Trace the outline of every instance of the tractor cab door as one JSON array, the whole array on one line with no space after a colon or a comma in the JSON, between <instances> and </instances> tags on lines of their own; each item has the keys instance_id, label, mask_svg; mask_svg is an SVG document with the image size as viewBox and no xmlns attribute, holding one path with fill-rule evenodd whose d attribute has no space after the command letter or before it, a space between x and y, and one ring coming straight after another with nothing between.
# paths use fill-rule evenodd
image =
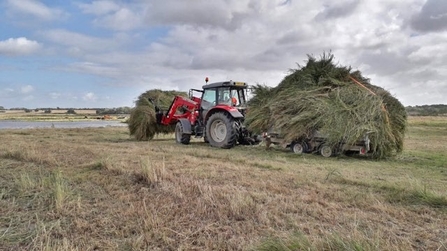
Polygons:
<instances>
[{"instance_id":1,"label":"tractor cab door","mask_svg":"<svg viewBox=\"0 0 447 251\"><path fill-rule=\"evenodd\" d=\"M231 98L231 92L230 87L221 87L217 89L217 100L218 100L217 104L222 105L226 105L230 106L232 105Z\"/></svg>"},{"instance_id":2,"label":"tractor cab door","mask_svg":"<svg viewBox=\"0 0 447 251\"><path fill-rule=\"evenodd\" d=\"M246 91L245 89L237 88L233 88L231 91L231 95L233 106L240 107L245 107L246 105Z\"/></svg>"},{"instance_id":3,"label":"tractor cab door","mask_svg":"<svg viewBox=\"0 0 447 251\"><path fill-rule=\"evenodd\" d=\"M205 115L207 114L209 110L217 104L217 89L205 89L203 93L202 98L199 116L199 117L203 123L204 121Z\"/></svg>"}]
</instances>

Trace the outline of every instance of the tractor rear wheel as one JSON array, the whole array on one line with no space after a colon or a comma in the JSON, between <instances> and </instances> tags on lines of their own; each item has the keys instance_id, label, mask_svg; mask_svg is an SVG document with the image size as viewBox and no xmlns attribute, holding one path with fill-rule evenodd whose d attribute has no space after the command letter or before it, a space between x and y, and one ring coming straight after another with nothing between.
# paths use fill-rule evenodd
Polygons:
<instances>
[{"instance_id":1,"label":"tractor rear wheel","mask_svg":"<svg viewBox=\"0 0 447 251\"><path fill-rule=\"evenodd\" d=\"M226 113L221 112L217 112L212 114L207 121L206 126L206 138L209 142L211 146L215 147L224 148L231 148L236 145L237 140L238 136L237 133L237 129L235 125L236 121L232 116Z\"/></svg>"},{"instance_id":2,"label":"tractor rear wheel","mask_svg":"<svg viewBox=\"0 0 447 251\"><path fill-rule=\"evenodd\" d=\"M189 134L185 134L184 132L182 123L179 121L178 121L175 128L175 138L177 143L185 144L189 144L190 142L191 135Z\"/></svg>"}]
</instances>

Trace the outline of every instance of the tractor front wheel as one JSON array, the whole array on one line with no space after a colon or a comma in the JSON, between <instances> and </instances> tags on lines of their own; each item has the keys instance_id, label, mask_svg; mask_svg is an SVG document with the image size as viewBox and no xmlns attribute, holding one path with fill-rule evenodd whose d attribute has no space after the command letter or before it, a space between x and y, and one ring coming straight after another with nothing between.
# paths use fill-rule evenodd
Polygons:
<instances>
[{"instance_id":1,"label":"tractor front wheel","mask_svg":"<svg viewBox=\"0 0 447 251\"><path fill-rule=\"evenodd\" d=\"M238 136L234 118L230 115L222 112L218 112L211 115L207 121L206 126L206 138L211 146L215 147L224 148L231 148L236 145L237 140Z\"/></svg>"},{"instance_id":2,"label":"tractor front wheel","mask_svg":"<svg viewBox=\"0 0 447 251\"><path fill-rule=\"evenodd\" d=\"M190 142L191 135L189 134L185 134L184 131L182 123L179 121L178 121L175 128L175 138L177 143L185 144L189 144Z\"/></svg>"}]
</instances>

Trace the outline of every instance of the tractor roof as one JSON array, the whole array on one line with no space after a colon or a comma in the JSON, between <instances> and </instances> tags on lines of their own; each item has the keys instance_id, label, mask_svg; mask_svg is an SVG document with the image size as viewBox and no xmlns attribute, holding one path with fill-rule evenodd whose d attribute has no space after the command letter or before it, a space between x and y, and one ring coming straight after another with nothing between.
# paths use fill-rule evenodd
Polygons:
<instances>
[{"instance_id":1,"label":"tractor roof","mask_svg":"<svg viewBox=\"0 0 447 251\"><path fill-rule=\"evenodd\" d=\"M219 82L213 83L205 85L201 88L206 89L222 87L233 87L246 88L248 85L244 82L237 82L233 81L229 80L231 81Z\"/></svg>"}]
</instances>

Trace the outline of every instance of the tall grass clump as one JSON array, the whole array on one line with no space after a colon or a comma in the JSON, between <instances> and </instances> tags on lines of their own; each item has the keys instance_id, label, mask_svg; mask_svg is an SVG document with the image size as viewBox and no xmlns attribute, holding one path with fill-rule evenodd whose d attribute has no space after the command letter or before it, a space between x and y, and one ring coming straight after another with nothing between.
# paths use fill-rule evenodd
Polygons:
<instances>
[{"instance_id":1,"label":"tall grass clump","mask_svg":"<svg viewBox=\"0 0 447 251\"><path fill-rule=\"evenodd\" d=\"M21 173L18 179L17 179L19 186L20 191L25 193L26 192L34 189L39 186L39 181L38 181L32 177L27 173Z\"/></svg>"},{"instance_id":2,"label":"tall grass clump","mask_svg":"<svg viewBox=\"0 0 447 251\"><path fill-rule=\"evenodd\" d=\"M131 135L135 137L135 139L144 141L151 140L157 134L164 134L173 133L176 125L171 125L167 126L158 124L156 117L156 105L162 112L166 112L169 108L175 96L187 96L186 92L170 91L165 91L154 89L156 90L150 90L140 95L137 100L135 108L132 109L128 122L128 127Z\"/></svg>"},{"instance_id":3,"label":"tall grass clump","mask_svg":"<svg viewBox=\"0 0 447 251\"><path fill-rule=\"evenodd\" d=\"M142 181L147 184L153 187L158 184L162 182L167 176L167 175L164 156L163 159L162 163L156 163L147 159L141 159L140 164L141 169L140 172L135 173L137 180Z\"/></svg>"},{"instance_id":4,"label":"tall grass clump","mask_svg":"<svg viewBox=\"0 0 447 251\"><path fill-rule=\"evenodd\" d=\"M50 182L50 186L52 190L52 196L54 204L56 210L59 211L65 207L65 204L69 196L69 189L67 185L65 180L63 179L62 175L59 171L55 171L52 175Z\"/></svg>"},{"instance_id":5,"label":"tall grass clump","mask_svg":"<svg viewBox=\"0 0 447 251\"><path fill-rule=\"evenodd\" d=\"M277 87L269 87L258 85L254 87L255 96L249 101L249 107L246 118L246 122L250 130L258 133L272 129L282 134L286 140L292 141L299 137L310 137L317 131L327 136L327 144L335 145L341 142L348 144L353 144L368 132L372 144L374 157L386 157L402 151L407 115L404 106L388 92L382 88L371 84L369 79L363 77L359 71L352 71L350 67L341 66L333 62L335 57L331 54L324 54L318 59L312 56L308 56L307 64L291 71L290 75L286 76Z\"/></svg>"}]
</instances>

